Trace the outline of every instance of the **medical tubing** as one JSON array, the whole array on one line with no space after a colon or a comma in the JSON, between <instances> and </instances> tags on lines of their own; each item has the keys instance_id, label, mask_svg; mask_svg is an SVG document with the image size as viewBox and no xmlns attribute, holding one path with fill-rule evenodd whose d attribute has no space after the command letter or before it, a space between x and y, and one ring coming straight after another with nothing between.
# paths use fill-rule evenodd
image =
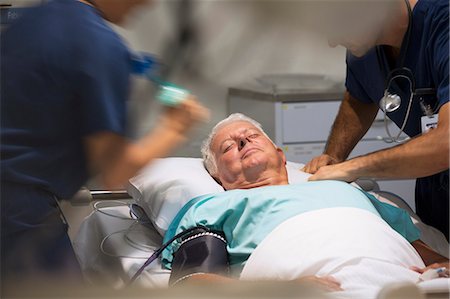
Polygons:
<instances>
[{"instance_id":1,"label":"medical tubing","mask_svg":"<svg viewBox=\"0 0 450 299\"><path fill-rule=\"evenodd\" d=\"M109 234L103 238L100 244L100 249L102 253L108 256L120 258L146 259L146 257L139 257L120 255L110 253L105 250L104 246L108 239L115 235L122 233L125 233L124 237L126 242L131 246L136 249L144 251L151 251L155 247L144 244L141 244L132 240L128 234L137 231L132 229L138 224L144 224L152 223L149 221L143 221L139 215L135 214L132 208L132 205L122 201L110 201L115 203L119 203L121 204L114 207L127 206L130 208L130 218L112 214L102 211L103 207L98 207L98 203L106 203L104 202L97 202L93 204L94 211L105 215L109 217L116 218L122 220L130 220L134 221L129 228L117 231Z\"/></svg>"},{"instance_id":2,"label":"medical tubing","mask_svg":"<svg viewBox=\"0 0 450 299\"><path fill-rule=\"evenodd\" d=\"M130 218L125 217L112 214L111 214L101 210L104 208L107 208L105 207L98 207L99 204L103 204L106 202L104 201L100 202L100 201L93 203L93 208L95 212L98 212L107 216L123 220L137 220L137 219L132 217L131 212L130 214ZM105 203L107 203L111 202L115 203L119 203L120 204L113 206L115 207L128 206L129 208L130 204L127 203L122 201L109 201Z\"/></svg>"},{"instance_id":3,"label":"medical tubing","mask_svg":"<svg viewBox=\"0 0 450 299\"><path fill-rule=\"evenodd\" d=\"M156 248L152 246L134 241L129 237L129 233L142 231L140 230L136 230L132 229L140 222L137 219L129 228L113 232L109 234L103 238L100 244L100 249L102 253L108 256L118 258L142 259L146 259L149 257L139 256L123 255L111 253L105 249L105 245L110 238L115 235L119 234L124 233L124 238L128 245L138 250L147 252L154 252Z\"/></svg>"},{"instance_id":4,"label":"medical tubing","mask_svg":"<svg viewBox=\"0 0 450 299\"><path fill-rule=\"evenodd\" d=\"M109 234L103 238L100 244L100 249L102 253L108 256L116 258L120 258L141 259L147 259L147 257L141 256L143 257L136 256L124 255L116 254L108 252L105 248L105 243L113 236L118 234L125 233L125 241L131 246L136 249L143 251L143 249L136 246L130 243L129 238L127 238L127 234L131 232L133 230L131 230L134 225L138 224L137 220L136 222L132 224L132 226L126 229L120 230ZM149 247L149 249L144 251L149 252L151 250ZM139 246L143 246L142 244L138 244ZM135 243L137 242L132 242Z\"/></svg>"},{"instance_id":5,"label":"medical tubing","mask_svg":"<svg viewBox=\"0 0 450 299\"><path fill-rule=\"evenodd\" d=\"M150 256L144 264L140 267L127 284L126 286L128 287L132 285L135 281L142 273L145 269L148 266L161 255L162 252L172 243L176 240L194 231L202 228L208 231L209 232L210 231L207 227L203 226L196 226L198 227L193 227L182 232L176 235L164 244Z\"/></svg>"},{"instance_id":6,"label":"medical tubing","mask_svg":"<svg viewBox=\"0 0 450 299\"><path fill-rule=\"evenodd\" d=\"M148 245L143 243L137 242L133 240L132 239L129 235L129 233L140 232L145 233L145 231L143 230L131 230L131 227L126 231L124 237L126 242L132 247L136 249L141 251L152 252L156 249L155 246Z\"/></svg>"}]
</instances>

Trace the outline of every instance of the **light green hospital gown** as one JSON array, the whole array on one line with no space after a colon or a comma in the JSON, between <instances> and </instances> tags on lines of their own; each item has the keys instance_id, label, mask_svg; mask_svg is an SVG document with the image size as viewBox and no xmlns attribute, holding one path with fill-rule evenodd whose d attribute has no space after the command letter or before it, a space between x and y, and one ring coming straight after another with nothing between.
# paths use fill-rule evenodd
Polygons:
<instances>
[{"instance_id":1,"label":"light green hospital gown","mask_svg":"<svg viewBox=\"0 0 450 299\"><path fill-rule=\"evenodd\" d=\"M290 185L270 186L243 190L239 189L220 193L201 196L193 199L184 206L174 219L165 235L164 242L168 241L177 234L187 229L200 225L223 232L226 238L232 273L239 273L255 248L260 244L262 240L280 224L290 218L309 211L337 207L349 207L363 209L383 218L392 228L411 242L420 238L420 232L412 222L409 216L405 211L379 201L370 194L364 192L346 183L335 181L320 181ZM179 247L179 242L174 242L163 251L162 258L163 267L171 269L172 254Z\"/></svg>"}]
</instances>

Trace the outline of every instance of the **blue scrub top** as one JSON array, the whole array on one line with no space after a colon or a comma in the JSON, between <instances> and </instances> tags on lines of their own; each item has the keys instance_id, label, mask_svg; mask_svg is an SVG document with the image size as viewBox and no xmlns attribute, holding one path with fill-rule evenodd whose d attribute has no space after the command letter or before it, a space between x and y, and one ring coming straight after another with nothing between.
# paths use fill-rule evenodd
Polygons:
<instances>
[{"instance_id":1,"label":"blue scrub top","mask_svg":"<svg viewBox=\"0 0 450 299\"><path fill-rule=\"evenodd\" d=\"M44 5L31 9L22 17L1 34L1 171L2 186L6 183L22 184L44 189L60 197L67 198L72 196L88 178L87 161L83 142L83 138L98 132L112 132L123 135L125 131L126 119L126 101L129 91L130 59L129 51L117 34L108 26L95 8L74 0L54 0Z\"/></svg>"},{"instance_id":2,"label":"blue scrub top","mask_svg":"<svg viewBox=\"0 0 450 299\"><path fill-rule=\"evenodd\" d=\"M449 0L419 0L413 10L411 35L409 46L406 50L404 39L398 63L404 56L404 67L411 69L415 79L416 88L436 88L436 96L428 100L436 113L442 105L449 102ZM353 97L363 102L369 103L373 102L378 105L385 89L387 74L390 70L388 62L381 46L381 62L379 62L375 47L360 59L347 52L347 67L346 88ZM421 133L421 119L423 115L418 99L412 105L411 114L406 125L405 133L412 137ZM398 110L387 114L400 128L404 120L409 99L408 85L404 86L394 86L394 90L402 97L402 105ZM383 73L382 64L386 65Z\"/></svg>"}]
</instances>

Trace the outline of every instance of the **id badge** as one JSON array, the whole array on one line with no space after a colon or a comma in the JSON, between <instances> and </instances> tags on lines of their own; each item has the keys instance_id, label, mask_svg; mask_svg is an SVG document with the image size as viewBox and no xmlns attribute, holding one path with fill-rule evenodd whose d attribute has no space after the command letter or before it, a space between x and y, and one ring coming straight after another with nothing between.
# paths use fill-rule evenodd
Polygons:
<instances>
[{"instance_id":1,"label":"id badge","mask_svg":"<svg viewBox=\"0 0 450 299\"><path fill-rule=\"evenodd\" d=\"M422 116L421 119L421 123L422 133L425 133L432 129L436 128L438 123L438 114L433 114L435 115L427 116Z\"/></svg>"}]
</instances>

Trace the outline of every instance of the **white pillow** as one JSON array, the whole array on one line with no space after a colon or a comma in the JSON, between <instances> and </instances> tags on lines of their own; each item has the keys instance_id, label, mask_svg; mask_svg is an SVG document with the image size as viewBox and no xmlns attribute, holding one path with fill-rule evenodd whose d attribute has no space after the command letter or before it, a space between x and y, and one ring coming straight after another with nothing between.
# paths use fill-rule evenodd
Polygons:
<instances>
[{"instance_id":1,"label":"white pillow","mask_svg":"<svg viewBox=\"0 0 450 299\"><path fill-rule=\"evenodd\" d=\"M181 208L191 199L201 195L212 193L223 192L224 190L209 174L205 169L201 158L166 158L156 160L142 170L138 175L131 179L127 191L146 212L160 234L164 234L173 219Z\"/></svg>"},{"instance_id":2,"label":"white pillow","mask_svg":"<svg viewBox=\"0 0 450 299\"><path fill-rule=\"evenodd\" d=\"M181 208L191 199L202 195L214 193L223 192L224 190L209 174L204 167L202 158L165 158L156 160L146 167L136 176L130 180L127 190L130 195L145 211L160 234L164 235L173 219ZM303 164L288 162L287 167L289 183L296 183L305 182L310 175L304 172L299 171Z\"/></svg>"}]
</instances>

